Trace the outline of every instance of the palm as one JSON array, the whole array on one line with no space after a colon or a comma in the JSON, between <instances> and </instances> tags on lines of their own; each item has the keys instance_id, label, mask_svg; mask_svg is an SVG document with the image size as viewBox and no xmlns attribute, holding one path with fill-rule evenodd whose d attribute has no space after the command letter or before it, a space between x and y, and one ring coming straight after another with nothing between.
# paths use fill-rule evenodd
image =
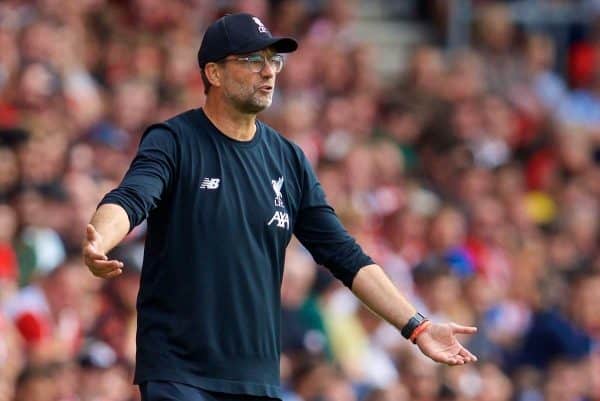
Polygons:
<instances>
[{"instance_id":1,"label":"palm","mask_svg":"<svg viewBox=\"0 0 600 401\"><path fill-rule=\"evenodd\" d=\"M452 365L456 365L475 361L478 359L461 345L456 338L455 334L471 334L475 332L477 328L457 325L453 323L439 324L433 323L417 338L417 344L423 353L435 361Z\"/></svg>"}]
</instances>

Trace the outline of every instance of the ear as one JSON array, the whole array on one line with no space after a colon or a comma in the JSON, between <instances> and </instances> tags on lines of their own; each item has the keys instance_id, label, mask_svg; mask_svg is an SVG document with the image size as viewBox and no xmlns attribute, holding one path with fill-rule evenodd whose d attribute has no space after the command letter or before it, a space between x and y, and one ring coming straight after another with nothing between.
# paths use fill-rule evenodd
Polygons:
<instances>
[{"instance_id":1,"label":"ear","mask_svg":"<svg viewBox=\"0 0 600 401\"><path fill-rule=\"evenodd\" d=\"M222 73L221 69L218 64L214 63L209 63L205 65L204 69L206 77L212 86L219 87L221 86Z\"/></svg>"}]
</instances>

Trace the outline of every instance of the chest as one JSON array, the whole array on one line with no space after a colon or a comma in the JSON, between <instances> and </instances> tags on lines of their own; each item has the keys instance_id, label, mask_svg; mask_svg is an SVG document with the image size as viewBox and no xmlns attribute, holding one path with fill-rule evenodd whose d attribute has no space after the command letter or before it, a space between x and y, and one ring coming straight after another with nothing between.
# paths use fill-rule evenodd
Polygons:
<instances>
[{"instance_id":1,"label":"chest","mask_svg":"<svg viewBox=\"0 0 600 401\"><path fill-rule=\"evenodd\" d=\"M263 233L290 236L299 202L300 190L296 174L280 151L263 146L258 146L251 148L232 148L216 144L201 150L201 154L191 158L193 164L183 165L182 178L183 190L188 193L192 203L190 207L196 211L196 218L209 225L227 225L249 231L254 235Z\"/></svg>"}]
</instances>

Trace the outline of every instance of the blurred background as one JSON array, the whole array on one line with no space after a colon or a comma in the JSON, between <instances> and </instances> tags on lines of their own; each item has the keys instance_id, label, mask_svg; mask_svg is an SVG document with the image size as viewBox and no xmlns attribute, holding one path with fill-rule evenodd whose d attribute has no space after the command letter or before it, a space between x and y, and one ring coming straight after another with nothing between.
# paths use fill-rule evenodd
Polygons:
<instances>
[{"instance_id":1,"label":"blurred background","mask_svg":"<svg viewBox=\"0 0 600 401\"><path fill-rule=\"evenodd\" d=\"M125 274L109 282L94 278L84 267L78 254L84 228L102 195L118 184L134 154L144 126L203 104L203 89L195 58L205 26L225 12L244 11L258 15L274 33L296 36L301 48L286 59L272 106L260 117L299 144L315 167L329 199L349 230L426 316L479 326L479 334L463 340L480 359L476 365L447 368L425 359L391 327L372 316L295 242L290 245L282 291L282 381L289 401L600 401L600 163L600 1L370 0L119 0L2 0L0 10L0 401L138 401L137 389L131 385L135 346L135 306L145 227L136 228L114 254L126 262Z\"/></svg>"}]
</instances>

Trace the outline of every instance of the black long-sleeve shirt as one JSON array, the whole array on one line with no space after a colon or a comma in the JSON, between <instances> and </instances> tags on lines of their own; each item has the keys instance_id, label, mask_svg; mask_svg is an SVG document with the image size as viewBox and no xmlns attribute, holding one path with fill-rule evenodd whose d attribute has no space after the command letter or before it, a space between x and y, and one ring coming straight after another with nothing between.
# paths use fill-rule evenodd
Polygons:
<instances>
[{"instance_id":1,"label":"black long-sleeve shirt","mask_svg":"<svg viewBox=\"0 0 600 401\"><path fill-rule=\"evenodd\" d=\"M131 228L148 218L148 227L140 290L137 303L138 321L135 383L151 380L165 380L185 383L213 391L279 397L280 317L280 293L285 251L293 232L318 263L324 265L347 286L351 286L353 279L360 268L373 262L346 231L327 202L313 170L301 150L265 124L257 121L257 131L252 140L244 142L234 140L224 135L210 122L201 109L194 109L149 128L143 137L137 154L120 186L106 195L100 204L113 203L122 206L128 214Z\"/></svg>"}]
</instances>

